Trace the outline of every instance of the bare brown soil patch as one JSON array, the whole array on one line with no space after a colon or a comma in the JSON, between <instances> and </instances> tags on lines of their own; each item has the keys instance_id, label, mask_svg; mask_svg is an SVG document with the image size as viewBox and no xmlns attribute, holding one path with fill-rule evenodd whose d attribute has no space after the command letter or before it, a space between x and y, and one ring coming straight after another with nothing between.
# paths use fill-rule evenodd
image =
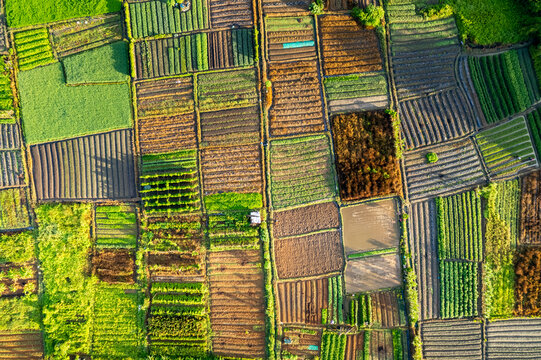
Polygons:
<instances>
[{"instance_id":1,"label":"bare brown soil patch","mask_svg":"<svg viewBox=\"0 0 541 360\"><path fill-rule=\"evenodd\" d=\"M97 275L100 280L110 283L134 283L134 277L135 255L133 251L129 250L118 250L116 249L112 250L106 249L108 250L96 250L92 258L93 274Z\"/></svg>"},{"instance_id":2,"label":"bare brown soil patch","mask_svg":"<svg viewBox=\"0 0 541 360\"><path fill-rule=\"evenodd\" d=\"M278 290L279 314L279 319L282 324L307 324L318 325L322 323L322 309L328 308L328 278L320 278L322 279L301 280L290 282L279 282L277 286Z\"/></svg>"},{"instance_id":3,"label":"bare brown soil patch","mask_svg":"<svg viewBox=\"0 0 541 360\"><path fill-rule=\"evenodd\" d=\"M321 230L340 227L338 206L334 202L330 202L297 208L290 210L280 211L274 213L274 220L273 233L275 237L284 237L304 234Z\"/></svg>"},{"instance_id":4,"label":"bare brown soil patch","mask_svg":"<svg viewBox=\"0 0 541 360\"><path fill-rule=\"evenodd\" d=\"M348 261L346 265L345 275L346 291L349 294L401 286L401 277L400 260L398 254L383 255L373 256Z\"/></svg>"}]
</instances>

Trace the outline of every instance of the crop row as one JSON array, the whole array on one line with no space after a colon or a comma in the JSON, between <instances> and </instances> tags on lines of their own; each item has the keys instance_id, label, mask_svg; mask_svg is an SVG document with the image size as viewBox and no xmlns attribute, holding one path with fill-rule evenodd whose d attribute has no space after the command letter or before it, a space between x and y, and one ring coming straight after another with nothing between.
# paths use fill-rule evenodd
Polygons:
<instances>
[{"instance_id":1,"label":"crop row","mask_svg":"<svg viewBox=\"0 0 541 360\"><path fill-rule=\"evenodd\" d=\"M349 321L350 325L355 326L366 326L370 325L371 321L371 300L369 294L360 294L354 297L353 297L350 303L350 316Z\"/></svg>"},{"instance_id":2,"label":"crop row","mask_svg":"<svg viewBox=\"0 0 541 360\"><path fill-rule=\"evenodd\" d=\"M331 77L324 80L326 96L329 101L336 100L349 99L382 95L387 95L387 81L385 75L381 72L376 73L368 73L361 75L355 75L339 77Z\"/></svg>"},{"instance_id":3,"label":"crop row","mask_svg":"<svg viewBox=\"0 0 541 360\"><path fill-rule=\"evenodd\" d=\"M533 140L538 158L541 159L541 108L537 108L537 109L533 111L527 115L527 119L531 130Z\"/></svg>"},{"instance_id":4,"label":"crop row","mask_svg":"<svg viewBox=\"0 0 541 360\"><path fill-rule=\"evenodd\" d=\"M136 223L137 219L134 206L96 206L96 245L99 247L105 247L134 248L136 244L137 234L137 227Z\"/></svg>"},{"instance_id":5,"label":"crop row","mask_svg":"<svg viewBox=\"0 0 541 360\"><path fill-rule=\"evenodd\" d=\"M328 302L327 319L327 323L332 324L340 324L344 322L343 311L343 303L344 297L343 293L342 278L339 276L335 277L329 278L328 285ZM325 319L321 320L324 322Z\"/></svg>"},{"instance_id":6,"label":"crop row","mask_svg":"<svg viewBox=\"0 0 541 360\"><path fill-rule=\"evenodd\" d=\"M346 346L346 341L347 339L345 334L339 334L331 332L323 332L321 346L321 359L325 360L344 359L344 357Z\"/></svg>"},{"instance_id":7,"label":"crop row","mask_svg":"<svg viewBox=\"0 0 541 360\"><path fill-rule=\"evenodd\" d=\"M531 61L527 49L508 51L502 54L497 55L469 58L469 63L474 84L480 100L482 109L488 122L492 123L525 110L541 97L536 84Z\"/></svg>"},{"instance_id":8,"label":"crop row","mask_svg":"<svg viewBox=\"0 0 541 360\"><path fill-rule=\"evenodd\" d=\"M40 28L36 29L18 32L14 34L15 46L19 64L19 69L22 71L31 69L38 66L50 63L54 60L51 44L49 40L49 33L47 28Z\"/></svg>"},{"instance_id":9,"label":"crop row","mask_svg":"<svg viewBox=\"0 0 541 360\"><path fill-rule=\"evenodd\" d=\"M257 82L255 72L251 69L243 70L205 74L199 75L197 84L199 107L201 111L221 110L236 107L242 107L251 105L256 103L258 97L256 87Z\"/></svg>"},{"instance_id":10,"label":"crop row","mask_svg":"<svg viewBox=\"0 0 541 360\"><path fill-rule=\"evenodd\" d=\"M440 261L441 301L441 315L443 319L448 318L471 317L477 315L478 285L478 264L473 262L463 262L451 260L442 260Z\"/></svg>"},{"instance_id":11,"label":"crop row","mask_svg":"<svg viewBox=\"0 0 541 360\"><path fill-rule=\"evenodd\" d=\"M455 259L477 261L482 261L482 248L481 241L482 235L481 214L481 200L478 193L474 191L464 193L442 198L437 198L436 201L438 212L438 248L439 256L440 260Z\"/></svg>"},{"instance_id":12,"label":"crop row","mask_svg":"<svg viewBox=\"0 0 541 360\"><path fill-rule=\"evenodd\" d=\"M10 70L6 68L5 59L1 57L0 62L0 124L6 119L11 119L14 115L13 92L11 87L11 83Z\"/></svg>"}]
</instances>

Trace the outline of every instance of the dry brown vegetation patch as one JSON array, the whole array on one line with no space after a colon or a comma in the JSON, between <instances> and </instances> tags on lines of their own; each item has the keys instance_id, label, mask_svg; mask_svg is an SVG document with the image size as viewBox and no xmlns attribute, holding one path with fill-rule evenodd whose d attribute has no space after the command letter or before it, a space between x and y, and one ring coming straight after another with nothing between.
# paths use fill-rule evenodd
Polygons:
<instances>
[{"instance_id":1,"label":"dry brown vegetation patch","mask_svg":"<svg viewBox=\"0 0 541 360\"><path fill-rule=\"evenodd\" d=\"M520 250L517 255L515 264L516 284L515 288L516 302L515 314L518 316L541 316L541 248L537 247L527 247Z\"/></svg>"}]
</instances>

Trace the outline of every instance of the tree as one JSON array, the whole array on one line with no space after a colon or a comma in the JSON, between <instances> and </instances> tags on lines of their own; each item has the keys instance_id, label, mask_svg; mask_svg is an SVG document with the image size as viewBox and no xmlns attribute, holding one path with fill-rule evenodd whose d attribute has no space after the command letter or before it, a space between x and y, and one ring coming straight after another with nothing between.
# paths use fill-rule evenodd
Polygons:
<instances>
[{"instance_id":1,"label":"tree","mask_svg":"<svg viewBox=\"0 0 541 360\"><path fill-rule=\"evenodd\" d=\"M383 7L370 4L365 8L361 8L356 6L351 10L351 14L358 22L367 27L375 27L380 26L382 21L384 17L384 12Z\"/></svg>"}]
</instances>

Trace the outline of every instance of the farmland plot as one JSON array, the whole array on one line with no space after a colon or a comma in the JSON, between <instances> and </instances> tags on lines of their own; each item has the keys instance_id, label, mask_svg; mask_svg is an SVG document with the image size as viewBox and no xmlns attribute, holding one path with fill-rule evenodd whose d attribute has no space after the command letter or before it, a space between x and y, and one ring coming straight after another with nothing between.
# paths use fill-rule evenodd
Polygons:
<instances>
[{"instance_id":1,"label":"farmland plot","mask_svg":"<svg viewBox=\"0 0 541 360\"><path fill-rule=\"evenodd\" d=\"M398 126L397 119L383 112L366 112L364 113L356 113L335 115L332 120L333 136L340 192L340 196L343 201L349 201L393 194L400 194L402 190L400 179L399 165L396 155L399 139L395 138L394 127Z\"/></svg>"},{"instance_id":2,"label":"farmland plot","mask_svg":"<svg viewBox=\"0 0 541 360\"><path fill-rule=\"evenodd\" d=\"M203 186L204 194L207 195L224 192L258 193L262 192L263 173L261 162L261 152L259 144L242 145L231 147L209 148L203 149L202 153L201 168L203 176Z\"/></svg>"},{"instance_id":3,"label":"farmland plot","mask_svg":"<svg viewBox=\"0 0 541 360\"><path fill-rule=\"evenodd\" d=\"M343 359L345 354L346 344L346 335L328 331L324 331L322 334L321 347L321 360Z\"/></svg>"},{"instance_id":4,"label":"farmland plot","mask_svg":"<svg viewBox=\"0 0 541 360\"><path fill-rule=\"evenodd\" d=\"M330 77L324 79L325 91L330 113L336 113L358 111L367 111L387 108L389 103L387 80L383 71L376 72L364 73L360 75L354 75Z\"/></svg>"},{"instance_id":5,"label":"farmland plot","mask_svg":"<svg viewBox=\"0 0 541 360\"><path fill-rule=\"evenodd\" d=\"M41 331L11 331L9 332L0 332L0 357L4 359L19 359L23 358L27 360L38 360L43 359L43 339Z\"/></svg>"},{"instance_id":6,"label":"farmland plot","mask_svg":"<svg viewBox=\"0 0 541 360\"><path fill-rule=\"evenodd\" d=\"M443 91L424 97L403 101L399 103L399 108L402 120L401 123L401 129L405 139L406 149L411 149L443 142L461 137L474 131L477 123L474 113L472 112L467 99L460 87Z\"/></svg>"},{"instance_id":7,"label":"farmland plot","mask_svg":"<svg viewBox=\"0 0 541 360\"><path fill-rule=\"evenodd\" d=\"M13 99L12 76L12 70L6 67L6 59L2 58L0 61L0 125L3 123L15 123L15 107ZM8 129L2 128L2 134Z\"/></svg>"},{"instance_id":8,"label":"farmland plot","mask_svg":"<svg viewBox=\"0 0 541 360\"><path fill-rule=\"evenodd\" d=\"M361 294L353 297L349 305L350 312L349 314L350 324L361 327L366 326L385 328L394 328L406 325L405 308L405 303L400 290L386 290L388 291L373 292L369 294Z\"/></svg>"},{"instance_id":9,"label":"farmland plot","mask_svg":"<svg viewBox=\"0 0 541 360\"><path fill-rule=\"evenodd\" d=\"M523 178L522 184L522 188L520 224L520 244L541 244L541 229L539 225L541 222L541 173L540 171L530 174Z\"/></svg>"},{"instance_id":10,"label":"farmland plot","mask_svg":"<svg viewBox=\"0 0 541 360\"><path fill-rule=\"evenodd\" d=\"M443 195L463 189L466 189L486 182L487 178L484 172L479 155L470 139L465 139L408 152L405 153L405 177L407 182L409 198L414 201L427 199L431 197ZM429 163L426 158L427 154L433 152L438 156L438 161L434 163Z\"/></svg>"},{"instance_id":11,"label":"farmland plot","mask_svg":"<svg viewBox=\"0 0 541 360\"><path fill-rule=\"evenodd\" d=\"M532 359L539 356L541 352L541 319L510 319L498 321L489 322L486 327L486 359L490 360L495 359Z\"/></svg>"},{"instance_id":12,"label":"farmland plot","mask_svg":"<svg viewBox=\"0 0 541 360\"><path fill-rule=\"evenodd\" d=\"M199 252L203 235L202 232L202 219L200 215L180 215L167 217L157 216L143 218L142 226L145 232L141 235L142 241L146 241L148 232L152 232L152 239L148 241L148 246L150 250L159 251L177 251L186 253Z\"/></svg>"},{"instance_id":13,"label":"farmland plot","mask_svg":"<svg viewBox=\"0 0 541 360\"><path fill-rule=\"evenodd\" d=\"M382 59L379 51L378 38L374 29L367 29L361 26L350 15L327 15L319 17L320 25L320 32L322 51L323 68L326 76L333 75L341 75L382 70Z\"/></svg>"},{"instance_id":14,"label":"farmland plot","mask_svg":"<svg viewBox=\"0 0 541 360\"><path fill-rule=\"evenodd\" d=\"M259 250L231 250L233 251L213 252L209 253L208 260L209 265L207 273L210 285L210 313L211 329L214 334L212 338L213 352L221 356L248 358L259 358L265 356L265 315L264 311L265 303L263 287L264 283L263 274L261 270L261 256Z\"/></svg>"},{"instance_id":15,"label":"farmland plot","mask_svg":"<svg viewBox=\"0 0 541 360\"><path fill-rule=\"evenodd\" d=\"M409 216L409 252L411 253L418 282L419 289L420 319L423 320L436 319L440 317L440 290L438 257L437 236L437 209L434 200L430 199L412 204Z\"/></svg>"},{"instance_id":16,"label":"farmland plot","mask_svg":"<svg viewBox=\"0 0 541 360\"><path fill-rule=\"evenodd\" d=\"M252 1L248 0L236 0L232 1L218 0L210 0L210 9L211 25L213 29L220 28L230 28L234 25L241 27L249 27L253 26L253 16Z\"/></svg>"},{"instance_id":17,"label":"farmland plot","mask_svg":"<svg viewBox=\"0 0 541 360\"><path fill-rule=\"evenodd\" d=\"M376 6L381 6L381 4L380 0L331 0L329 3L329 10L334 11L346 10L350 9L354 6L358 6L362 8L363 8L371 4L375 5Z\"/></svg>"},{"instance_id":18,"label":"farmland plot","mask_svg":"<svg viewBox=\"0 0 541 360\"><path fill-rule=\"evenodd\" d=\"M134 283L135 255L133 251L121 249L102 249L94 252L92 259L93 274L95 274L100 280L110 284L117 283Z\"/></svg>"},{"instance_id":19,"label":"farmland plot","mask_svg":"<svg viewBox=\"0 0 541 360\"><path fill-rule=\"evenodd\" d=\"M14 188L8 189L0 190L0 230L18 229L28 227L30 224L28 209L28 201L25 188Z\"/></svg>"},{"instance_id":20,"label":"farmland plot","mask_svg":"<svg viewBox=\"0 0 541 360\"><path fill-rule=\"evenodd\" d=\"M260 142L260 114L258 106L250 106L248 107L238 108L200 113L201 131L202 140L200 146L204 147L233 146L243 144L252 144Z\"/></svg>"},{"instance_id":21,"label":"farmland plot","mask_svg":"<svg viewBox=\"0 0 541 360\"><path fill-rule=\"evenodd\" d=\"M541 249L538 247L522 247L515 257L515 307L515 316L534 316L538 317L541 313Z\"/></svg>"},{"instance_id":22,"label":"farmland plot","mask_svg":"<svg viewBox=\"0 0 541 360\"><path fill-rule=\"evenodd\" d=\"M95 16L90 18L78 19L50 25L50 29L52 37L53 46L59 58L61 58L105 45L114 42L121 40L123 36L122 20L120 14L108 14Z\"/></svg>"},{"instance_id":23,"label":"farmland plot","mask_svg":"<svg viewBox=\"0 0 541 360\"><path fill-rule=\"evenodd\" d=\"M0 150L0 188L14 187L19 186L23 186L25 183L25 171L21 151L19 150Z\"/></svg>"},{"instance_id":24,"label":"farmland plot","mask_svg":"<svg viewBox=\"0 0 541 360\"><path fill-rule=\"evenodd\" d=\"M110 132L55 142L33 145L29 148L32 157L33 181L38 199L47 201L65 199L77 200L88 199L124 199L135 198L136 194L132 131L128 130L119 130Z\"/></svg>"},{"instance_id":25,"label":"farmland plot","mask_svg":"<svg viewBox=\"0 0 541 360\"><path fill-rule=\"evenodd\" d=\"M137 223L136 206L129 204L124 205L112 206L96 206L95 213L95 221L96 247L113 248L135 248L137 237Z\"/></svg>"},{"instance_id":26,"label":"farmland plot","mask_svg":"<svg viewBox=\"0 0 541 360\"><path fill-rule=\"evenodd\" d=\"M309 10L308 12L310 1L308 0L262 0L262 6L264 14L272 16L275 15L283 16L294 15L309 15Z\"/></svg>"},{"instance_id":27,"label":"farmland plot","mask_svg":"<svg viewBox=\"0 0 541 360\"><path fill-rule=\"evenodd\" d=\"M399 244L400 234L400 225L397 218L399 204L397 199L386 200L366 203L349 207L343 207L341 211L343 226L343 239L346 256L369 251L384 249L397 248Z\"/></svg>"},{"instance_id":28,"label":"farmland plot","mask_svg":"<svg viewBox=\"0 0 541 360\"><path fill-rule=\"evenodd\" d=\"M11 124L0 124L0 150L16 150L21 147L20 138L20 134L18 124L15 123Z\"/></svg>"},{"instance_id":29,"label":"farmland plot","mask_svg":"<svg viewBox=\"0 0 541 360\"><path fill-rule=\"evenodd\" d=\"M224 69L228 68L250 66L254 64L254 58L255 54L254 45L254 31L251 29L244 29L239 29L216 31L208 33L209 68L214 70L219 69Z\"/></svg>"},{"instance_id":30,"label":"farmland plot","mask_svg":"<svg viewBox=\"0 0 541 360\"><path fill-rule=\"evenodd\" d=\"M19 70L24 71L43 65L48 64L55 61L52 50L51 44L49 40L49 33L47 28L38 28L14 33L15 45L19 66Z\"/></svg>"},{"instance_id":31,"label":"farmland plot","mask_svg":"<svg viewBox=\"0 0 541 360\"><path fill-rule=\"evenodd\" d=\"M197 155L195 150L184 150L174 153L152 155L144 155L142 158L142 164L140 180L141 186L140 192L144 207L146 214L163 215L174 215L186 213L197 212L200 210L199 186L197 166Z\"/></svg>"},{"instance_id":32,"label":"farmland plot","mask_svg":"<svg viewBox=\"0 0 541 360\"><path fill-rule=\"evenodd\" d=\"M197 77L198 104L200 112L222 110L234 108L245 107L258 104L257 79L256 72L252 69L231 71L211 73L199 75Z\"/></svg>"},{"instance_id":33,"label":"farmland plot","mask_svg":"<svg viewBox=\"0 0 541 360\"><path fill-rule=\"evenodd\" d=\"M541 106L531 112L527 116L527 120L532 136L533 143L536 149L536 152L538 156L538 159L541 159Z\"/></svg>"},{"instance_id":34,"label":"farmland plot","mask_svg":"<svg viewBox=\"0 0 541 360\"><path fill-rule=\"evenodd\" d=\"M485 116L488 123L493 123L525 110L541 98L541 96L527 47L517 50L513 50L497 55L468 58L473 81Z\"/></svg>"},{"instance_id":35,"label":"farmland plot","mask_svg":"<svg viewBox=\"0 0 541 360\"><path fill-rule=\"evenodd\" d=\"M401 268L399 254L396 252L388 254L369 256L356 259L348 260L346 264L345 273L346 292L350 294L388 288L401 286Z\"/></svg>"},{"instance_id":36,"label":"farmland plot","mask_svg":"<svg viewBox=\"0 0 541 360\"><path fill-rule=\"evenodd\" d=\"M348 335L346 339L345 360L356 360L360 358L364 360L365 334L366 332L362 331L358 334L352 335ZM367 339L369 336L367 333Z\"/></svg>"},{"instance_id":37,"label":"farmland plot","mask_svg":"<svg viewBox=\"0 0 541 360\"><path fill-rule=\"evenodd\" d=\"M194 111L193 78L191 77L174 78L136 83L137 109L139 134L138 132L140 150L143 154L175 151L188 148L195 148L196 142L196 121Z\"/></svg>"},{"instance_id":38,"label":"farmland plot","mask_svg":"<svg viewBox=\"0 0 541 360\"><path fill-rule=\"evenodd\" d=\"M290 210L274 212L273 235L278 238L299 235L331 228L338 228L340 225L338 206L333 202L329 202L295 208Z\"/></svg>"},{"instance_id":39,"label":"farmland plot","mask_svg":"<svg viewBox=\"0 0 541 360\"><path fill-rule=\"evenodd\" d=\"M150 1L128 3L132 33L132 37L136 39L152 36L176 33L181 33L196 30L206 29L209 27L207 2L203 0L197 0L191 1L191 6L189 10L184 12L178 7L174 7L163 1L156 0Z\"/></svg>"},{"instance_id":40,"label":"farmland plot","mask_svg":"<svg viewBox=\"0 0 541 360\"><path fill-rule=\"evenodd\" d=\"M293 139L272 141L270 145L271 193L272 202L275 209L304 204L320 200L333 198L336 194L336 186L332 166L329 139L324 135Z\"/></svg>"},{"instance_id":41,"label":"farmland plot","mask_svg":"<svg viewBox=\"0 0 541 360\"><path fill-rule=\"evenodd\" d=\"M289 135L322 131L325 129L322 96L320 82L318 76L318 67L316 61L299 61L292 63L279 63L269 64L269 78L272 84L272 91L273 99L269 114L270 131L272 136Z\"/></svg>"},{"instance_id":42,"label":"farmland plot","mask_svg":"<svg viewBox=\"0 0 541 360\"><path fill-rule=\"evenodd\" d=\"M313 357L318 356L321 343L321 330L310 330L303 328L288 327L283 329L284 339L291 339L290 343L282 342L282 358L285 358L286 352L290 354L302 357L303 356L311 356ZM316 346L318 350L315 350Z\"/></svg>"},{"instance_id":43,"label":"farmland plot","mask_svg":"<svg viewBox=\"0 0 541 360\"><path fill-rule=\"evenodd\" d=\"M152 251L147 254L147 262L149 274L152 281L203 281L205 272L204 255L199 252L199 248L195 248L193 252L167 251L168 252L156 251Z\"/></svg>"},{"instance_id":44,"label":"farmland plot","mask_svg":"<svg viewBox=\"0 0 541 360\"><path fill-rule=\"evenodd\" d=\"M392 69L399 100L421 96L438 91L456 87L457 83L454 74L455 60L460 50L456 25L453 18L442 19L429 21L416 14L415 4L393 1L387 8L390 32Z\"/></svg>"},{"instance_id":45,"label":"farmland plot","mask_svg":"<svg viewBox=\"0 0 541 360\"><path fill-rule=\"evenodd\" d=\"M278 277L282 279L302 277L320 275L328 273L340 271L343 263L342 248L338 231L328 231L326 232L296 237L284 238L275 240L274 248ZM294 258L290 254L295 254Z\"/></svg>"},{"instance_id":46,"label":"farmland plot","mask_svg":"<svg viewBox=\"0 0 541 360\"><path fill-rule=\"evenodd\" d=\"M520 117L506 123L479 132L475 137L480 149L491 178L499 179L512 176L529 169L538 166L534 149L524 117Z\"/></svg>"},{"instance_id":47,"label":"farmland plot","mask_svg":"<svg viewBox=\"0 0 541 360\"><path fill-rule=\"evenodd\" d=\"M307 60L315 59L317 55L316 52L314 22L314 18L305 16L301 17L276 18L272 17L267 18L265 26L267 39L267 57L270 62L278 61Z\"/></svg>"},{"instance_id":48,"label":"farmland plot","mask_svg":"<svg viewBox=\"0 0 541 360\"><path fill-rule=\"evenodd\" d=\"M329 284L329 277L315 279L305 280L299 280L288 282L280 282L276 285L278 290L277 294L279 306L279 319L282 324L304 324L319 325L323 323L322 313L327 310L329 305L328 300L329 296L328 292Z\"/></svg>"},{"instance_id":49,"label":"farmland plot","mask_svg":"<svg viewBox=\"0 0 541 360\"><path fill-rule=\"evenodd\" d=\"M483 339L482 330L482 323L468 320L449 320L445 321L425 322L421 323L421 339L423 343L423 352L424 358L428 360L457 359L482 360L482 354Z\"/></svg>"}]
</instances>

